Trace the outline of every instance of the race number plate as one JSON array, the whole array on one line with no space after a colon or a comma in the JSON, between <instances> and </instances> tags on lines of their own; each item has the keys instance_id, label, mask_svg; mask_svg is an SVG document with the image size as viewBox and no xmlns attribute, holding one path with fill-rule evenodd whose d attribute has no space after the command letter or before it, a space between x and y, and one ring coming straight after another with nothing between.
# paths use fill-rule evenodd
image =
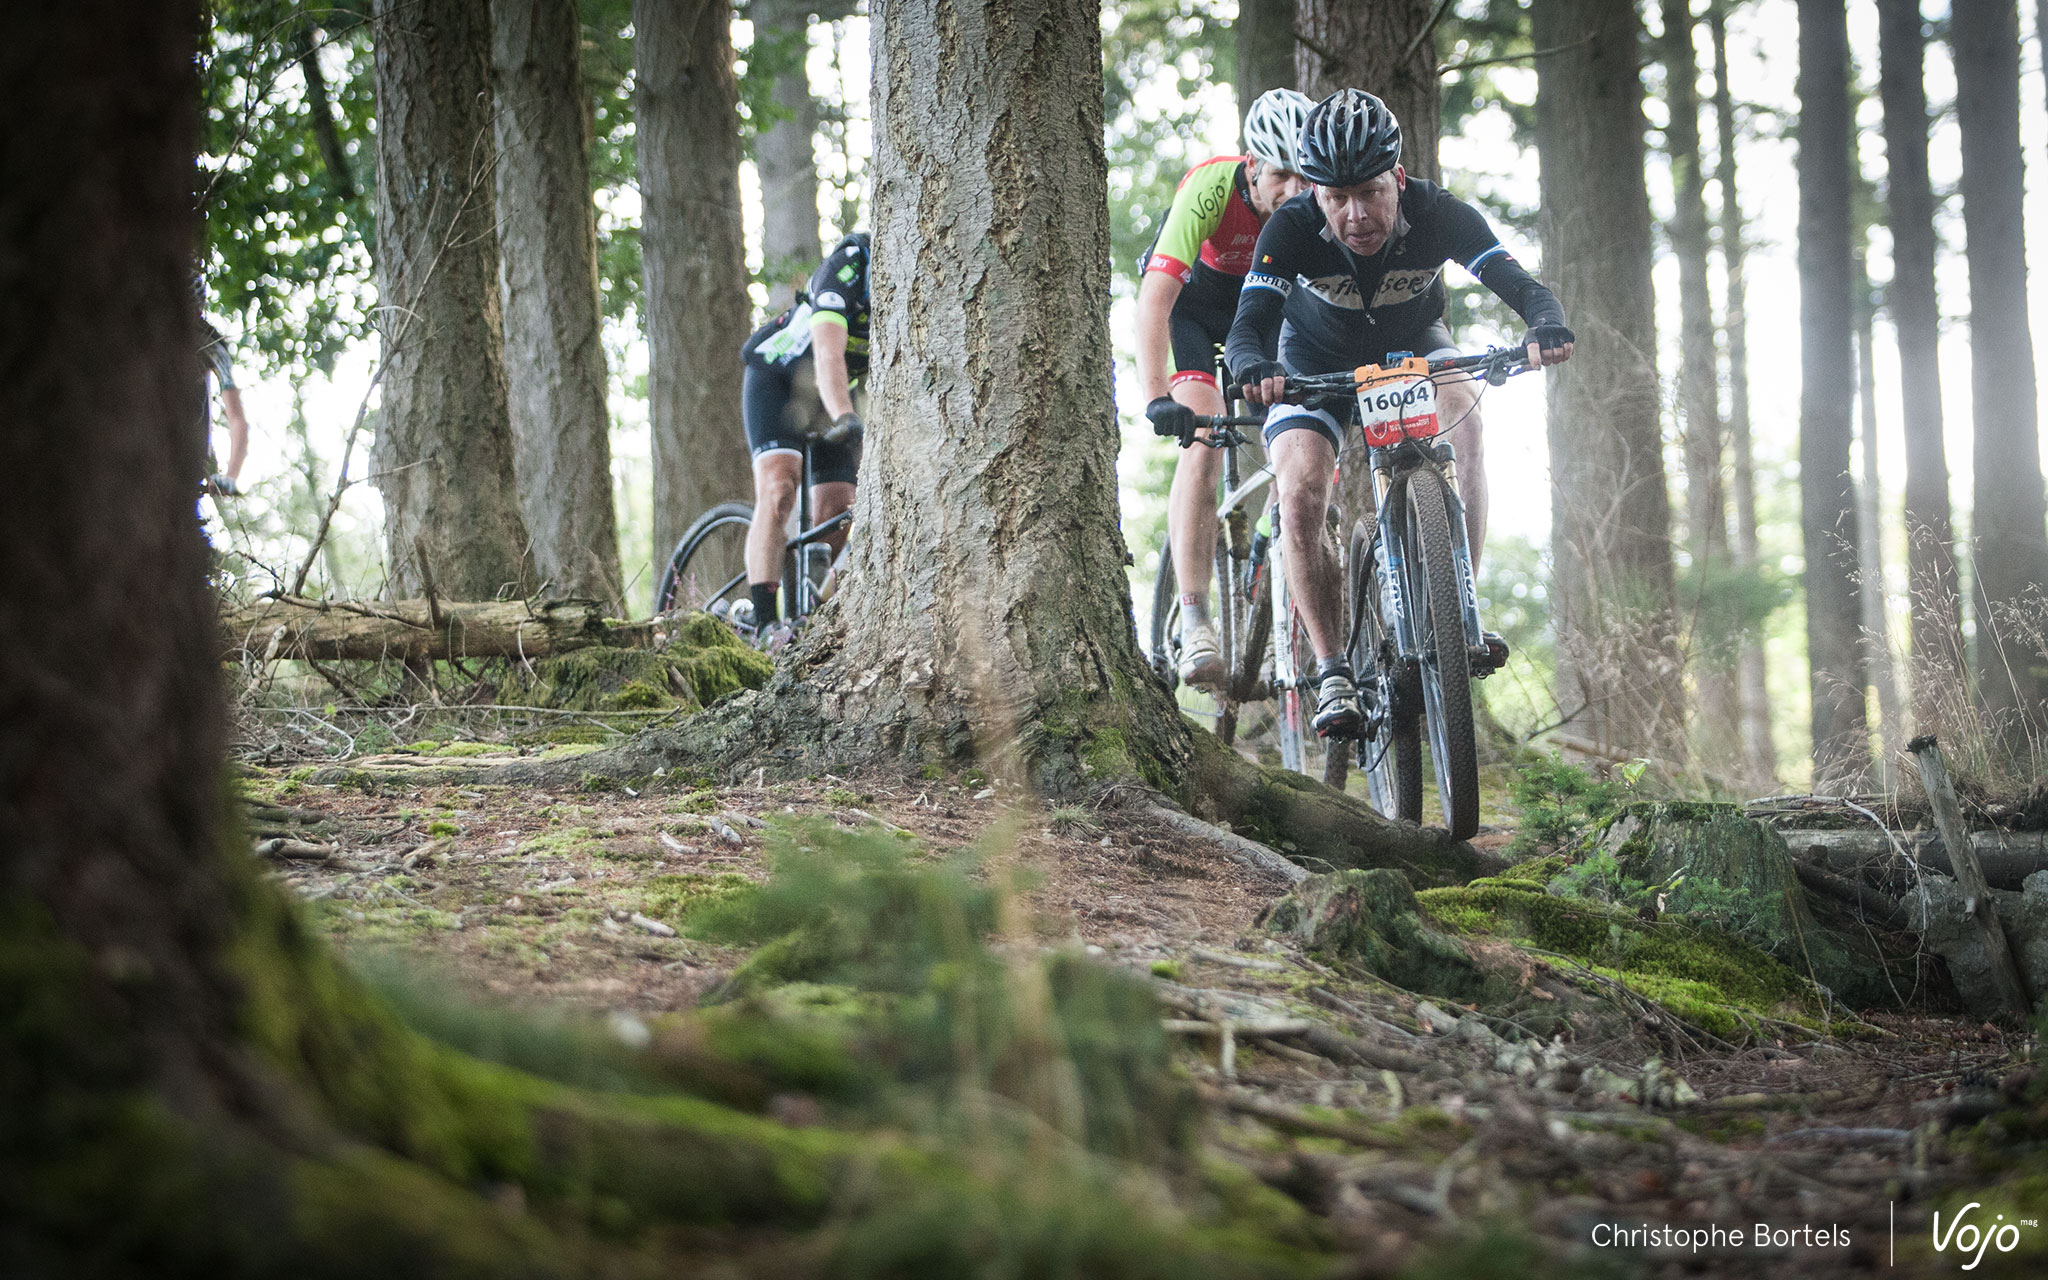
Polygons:
<instances>
[{"instance_id":1,"label":"race number plate","mask_svg":"<svg viewBox=\"0 0 2048 1280\"><path fill-rule=\"evenodd\" d=\"M1427 377L1403 372L1380 375L1359 388L1358 401L1365 437L1370 446L1380 447L1393 444L1404 438L1424 439L1435 436L1440 431L1435 384Z\"/></svg>"}]
</instances>

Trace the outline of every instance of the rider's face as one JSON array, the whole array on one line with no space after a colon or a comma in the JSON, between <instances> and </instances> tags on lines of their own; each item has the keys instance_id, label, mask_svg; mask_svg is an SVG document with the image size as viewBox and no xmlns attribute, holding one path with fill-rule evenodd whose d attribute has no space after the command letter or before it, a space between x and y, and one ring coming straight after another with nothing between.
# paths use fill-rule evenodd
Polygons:
<instances>
[{"instance_id":1,"label":"rider's face","mask_svg":"<svg viewBox=\"0 0 2048 1280\"><path fill-rule=\"evenodd\" d=\"M1262 219L1270 216L1279 205L1308 189L1310 183L1299 174L1264 162L1254 161L1253 166L1256 172L1249 182L1251 200L1254 210Z\"/></svg>"},{"instance_id":2,"label":"rider's face","mask_svg":"<svg viewBox=\"0 0 2048 1280\"><path fill-rule=\"evenodd\" d=\"M1393 170L1362 183L1346 187L1314 186L1315 198L1334 234L1352 252L1364 255L1376 253L1384 246L1396 223L1399 193L1405 187L1405 172L1398 164Z\"/></svg>"}]
</instances>

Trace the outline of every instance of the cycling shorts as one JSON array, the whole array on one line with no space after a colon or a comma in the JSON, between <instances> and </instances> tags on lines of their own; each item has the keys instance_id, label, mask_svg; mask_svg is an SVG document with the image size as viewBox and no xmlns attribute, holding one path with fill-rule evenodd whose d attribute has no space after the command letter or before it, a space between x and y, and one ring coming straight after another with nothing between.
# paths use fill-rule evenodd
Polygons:
<instances>
[{"instance_id":1,"label":"cycling shorts","mask_svg":"<svg viewBox=\"0 0 2048 1280\"><path fill-rule=\"evenodd\" d=\"M1227 284L1205 279L1199 271L1194 279L1179 295L1169 317L1169 334L1174 371L1169 382L1174 387L1190 381L1218 387L1221 364L1219 348L1224 344L1235 315L1239 277L1227 277Z\"/></svg>"},{"instance_id":2,"label":"cycling shorts","mask_svg":"<svg viewBox=\"0 0 2048 1280\"><path fill-rule=\"evenodd\" d=\"M1274 407L1269 411L1263 430L1263 439L1269 448L1279 434L1291 430L1304 429L1316 431L1328 441L1334 451L1341 452L1344 431L1352 421L1352 410L1346 406L1341 423L1334 409L1283 404ZM1386 349L1374 354L1368 362L1376 363L1384 360L1388 351L1406 350L1432 360L1450 358L1461 354L1444 322L1438 318L1411 341L1389 343ZM1282 360L1286 362L1286 336L1282 335Z\"/></svg>"},{"instance_id":3,"label":"cycling shorts","mask_svg":"<svg viewBox=\"0 0 2048 1280\"><path fill-rule=\"evenodd\" d=\"M812 484L856 483L861 450L857 440L833 444L820 438L833 422L818 397L813 360L807 356L789 365L769 365L749 360L743 368L743 422L752 457L781 452L810 455Z\"/></svg>"}]
</instances>

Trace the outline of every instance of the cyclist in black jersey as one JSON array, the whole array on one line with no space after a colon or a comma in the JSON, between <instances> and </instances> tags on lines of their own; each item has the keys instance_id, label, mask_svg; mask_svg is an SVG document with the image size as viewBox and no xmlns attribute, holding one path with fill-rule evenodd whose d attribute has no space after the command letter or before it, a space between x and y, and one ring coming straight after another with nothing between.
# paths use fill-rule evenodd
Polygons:
<instances>
[{"instance_id":1,"label":"cyclist in black jersey","mask_svg":"<svg viewBox=\"0 0 2048 1280\"><path fill-rule=\"evenodd\" d=\"M813 519L822 523L849 509L854 499L863 424L854 401L854 383L868 368L870 235L858 232L846 235L818 267L797 303L757 329L744 345L743 418L752 458L756 502L746 550L751 614L740 619L764 634L777 623L785 525L796 505L806 449L811 453ZM843 530L829 539L835 553L845 544Z\"/></svg>"},{"instance_id":2,"label":"cyclist in black jersey","mask_svg":"<svg viewBox=\"0 0 2048 1280\"><path fill-rule=\"evenodd\" d=\"M1526 322L1531 364L1556 364L1570 357L1574 339L1557 298L1510 257L1480 212L1432 183L1409 178L1399 164L1400 130L1391 112L1373 95L1349 88L1323 99L1309 115L1298 146L1302 172L1315 186L1280 208L1262 230L1227 341L1226 360L1250 402L1274 405L1264 430L1276 477L1289 590L1303 604L1303 621L1318 659L1318 733L1347 736L1363 721L1354 678L1345 656L1337 566L1320 536L1345 422L1327 409L1280 404L1285 375L1341 372L1404 351L1433 358L1457 354L1444 320L1443 263L1455 260L1511 306ZM1476 386L1467 377L1439 385L1439 410L1461 463L1456 472L1475 566L1483 542L1486 500Z\"/></svg>"}]
</instances>

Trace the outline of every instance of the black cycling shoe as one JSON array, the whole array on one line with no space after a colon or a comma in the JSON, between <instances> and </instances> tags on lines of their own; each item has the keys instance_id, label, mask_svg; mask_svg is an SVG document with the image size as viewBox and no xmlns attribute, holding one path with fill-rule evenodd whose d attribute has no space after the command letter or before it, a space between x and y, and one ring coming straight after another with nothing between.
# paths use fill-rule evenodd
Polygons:
<instances>
[{"instance_id":1,"label":"black cycling shoe","mask_svg":"<svg viewBox=\"0 0 2048 1280\"><path fill-rule=\"evenodd\" d=\"M1506 664L1510 655L1510 649L1505 639L1497 633L1482 632L1484 657L1475 652L1475 674L1484 675L1503 668Z\"/></svg>"},{"instance_id":2,"label":"black cycling shoe","mask_svg":"<svg viewBox=\"0 0 2048 1280\"><path fill-rule=\"evenodd\" d=\"M1350 671L1347 667L1328 671L1319 677L1317 688L1317 711L1312 722L1315 732L1322 738L1353 738L1357 736L1364 722L1359 692Z\"/></svg>"}]
</instances>

